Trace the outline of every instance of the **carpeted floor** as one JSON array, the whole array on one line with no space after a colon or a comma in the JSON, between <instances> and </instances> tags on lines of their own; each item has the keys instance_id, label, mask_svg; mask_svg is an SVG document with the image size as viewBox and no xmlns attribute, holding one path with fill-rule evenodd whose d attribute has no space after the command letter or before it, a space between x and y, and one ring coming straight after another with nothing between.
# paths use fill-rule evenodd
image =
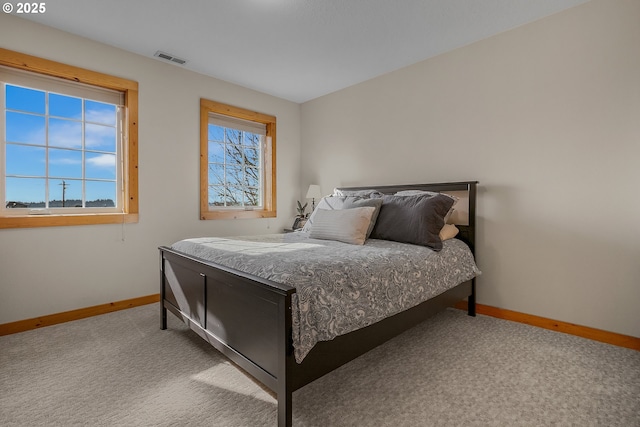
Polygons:
<instances>
[{"instance_id":1,"label":"carpeted floor","mask_svg":"<svg viewBox=\"0 0 640 427\"><path fill-rule=\"evenodd\" d=\"M625 426L640 426L640 352L485 316L472 317L452 308L294 393L293 426ZM145 306L0 338L0 426L276 426L276 399L177 320L170 314L168 331L159 330L159 305Z\"/></svg>"}]
</instances>

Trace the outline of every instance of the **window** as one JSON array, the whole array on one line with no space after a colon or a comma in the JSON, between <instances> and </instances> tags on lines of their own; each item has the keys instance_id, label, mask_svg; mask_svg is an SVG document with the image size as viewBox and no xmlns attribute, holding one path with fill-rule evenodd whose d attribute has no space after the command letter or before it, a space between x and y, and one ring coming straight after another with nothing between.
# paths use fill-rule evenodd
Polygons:
<instances>
[{"instance_id":1,"label":"window","mask_svg":"<svg viewBox=\"0 0 640 427\"><path fill-rule=\"evenodd\" d=\"M0 228L137 222L137 83L5 50L0 48L0 129L2 133L0 157Z\"/></svg>"},{"instance_id":2,"label":"window","mask_svg":"<svg viewBox=\"0 0 640 427\"><path fill-rule=\"evenodd\" d=\"M75 96L61 94L71 92L66 84L9 72L3 69L0 73L4 82L4 89L0 95L3 100L4 109L0 124L4 118L5 140L5 152L4 197L6 209L38 209L60 213L90 210L105 212L119 212L122 202L118 196L122 181L117 177L122 176L121 160L122 134L120 124L124 115L122 94L118 92L90 90L76 87Z\"/></svg>"},{"instance_id":3,"label":"window","mask_svg":"<svg viewBox=\"0 0 640 427\"><path fill-rule=\"evenodd\" d=\"M276 217L275 196L275 117L202 99L201 104L201 219L244 218Z\"/></svg>"}]
</instances>

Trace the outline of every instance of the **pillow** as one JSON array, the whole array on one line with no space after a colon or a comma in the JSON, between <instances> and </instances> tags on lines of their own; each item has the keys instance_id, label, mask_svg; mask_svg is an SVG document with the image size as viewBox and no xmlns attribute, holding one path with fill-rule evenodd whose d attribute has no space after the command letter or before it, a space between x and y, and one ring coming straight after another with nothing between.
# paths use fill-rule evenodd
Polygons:
<instances>
[{"instance_id":1,"label":"pillow","mask_svg":"<svg viewBox=\"0 0 640 427\"><path fill-rule=\"evenodd\" d=\"M355 197L346 197L343 204L343 209L349 209L363 207L374 207L375 209L372 215L371 220L369 226L367 230L366 236L368 239L374 227L382 205L383 204L383 200L379 198L365 199L359 199Z\"/></svg>"},{"instance_id":2,"label":"pillow","mask_svg":"<svg viewBox=\"0 0 640 427\"><path fill-rule=\"evenodd\" d=\"M316 208L309 217L303 228L303 231L309 232L315 220L316 213L319 209L328 210L333 210L348 209L362 207L374 207L375 209L371 219L371 222L367 230L367 239L372 231L379 213L382 203L382 199L377 198L371 199L351 196L343 197L329 196L321 199Z\"/></svg>"},{"instance_id":3,"label":"pillow","mask_svg":"<svg viewBox=\"0 0 640 427\"><path fill-rule=\"evenodd\" d=\"M370 238L389 240L425 246L437 251L442 250L442 241L438 234L445 224L444 218L455 201L450 197L440 194L419 194L421 195L405 196L386 195L382 197L383 203Z\"/></svg>"},{"instance_id":4,"label":"pillow","mask_svg":"<svg viewBox=\"0 0 640 427\"><path fill-rule=\"evenodd\" d=\"M443 241L453 238L459 233L459 230L455 225L451 224L445 224L439 233L440 239Z\"/></svg>"},{"instance_id":5,"label":"pillow","mask_svg":"<svg viewBox=\"0 0 640 427\"><path fill-rule=\"evenodd\" d=\"M375 189L353 190L348 190L344 189L334 188L333 196L343 197L346 196L352 196L364 198L380 197L384 194Z\"/></svg>"},{"instance_id":6,"label":"pillow","mask_svg":"<svg viewBox=\"0 0 640 427\"><path fill-rule=\"evenodd\" d=\"M309 216L307 221L304 226L302 231L309 232L314 221L317 213L320 209L329 210L342 209L344 202L341 197L325 196L318 202L313 212Z\"/></svg>"},{"instance_id":7,"label":"pillow","mask_svg":"<svg viewBox=\"0 0 640 427\"><path fill-rule=\"evenodd\" d=\"M436 195L442 193L437 192L422 190L403 190L395 193L394 195L399 196L409 196L425 194Z\"/></svg>"},{"instance_id":8,"label":"pillow","mask_svg":"<svg viewBox=\"0 0 640 427\"><path fill-rule=\"evenodd\" d=\"M333 240L352 244L363 245L366 239L366 234L373 214L376 209L373 207L360 207L351 209L330 210L318 209L315 220L310 230L310 238L329 240Z\"/></svg>"},{"instance_id":9,"label":"pillow","mask_svg":"<svg viewBox=\"0 0 640 427\"><path fill-rule=\"evenodd\" d=\"M441 194L451 198L455 201L449 211L445 217L445 224L454 224L450 220L454 212L455 206L459 200L459 197L445 193L441 193L423 190L405 190L394 193L397 196L409 196L425 194L430 195L434 195Z\"/></svg>"}]
</instances>

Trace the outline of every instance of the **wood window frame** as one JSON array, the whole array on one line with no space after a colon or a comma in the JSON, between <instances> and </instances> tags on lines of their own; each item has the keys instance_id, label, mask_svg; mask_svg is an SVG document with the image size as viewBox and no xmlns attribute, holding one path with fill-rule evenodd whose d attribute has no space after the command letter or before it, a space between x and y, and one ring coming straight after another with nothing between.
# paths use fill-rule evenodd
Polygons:
<instances>
[{"instance_id":1,"label":"wood window frame","mask_svg":"<svg viewBox=\"0 0 640 427\"><path fill-rule=\"evenodd\" d=\"M276 116L269 115L201 98L200 103L200 220L223 219L244 219L276 217ZM210 113L214 113L264 124L266 128L266 142L263 154L263 184L262 192L264 200L262 208L256 209L228 209L213 210L209 209L208 192L208 126Z\"/></svg>"},{"instance_id":2,"label":"wood window frame","mask_svg":"<svg viewBox=\"0 0 640 427\"><path fill-rule=\"evenodd\" d=\"M20 228L103 224L136 223L139 219L138 176L138 83L133 81L37 57L5 49L0 48L0 65L49 76L65 79L71 81L123 92L125 105L127 109L127 138L122 155L124 160L123 195L123 212L113 213L84 213L40 215L22 215L0 216L0 228Z\"/></svg>"}]
</instances>

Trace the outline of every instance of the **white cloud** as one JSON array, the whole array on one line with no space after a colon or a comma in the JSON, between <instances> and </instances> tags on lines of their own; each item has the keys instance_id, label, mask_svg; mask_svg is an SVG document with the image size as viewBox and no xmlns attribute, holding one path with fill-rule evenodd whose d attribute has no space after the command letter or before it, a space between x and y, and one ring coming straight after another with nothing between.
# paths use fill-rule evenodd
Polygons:
<instances>
[{"instance_id":1,"label":"white cloud","mask_svg":"<svg viewBox=\"0 0 640 427\"><path fill-rule=\"evenodd\" d=\"M106 154L102 154L87 158L86 160L89 165L102 168L114 168L116 165L116 158L114 155Z\"/></svg>"},{"instance_id":2,"label":"white cloud","mask_svg":"<svg viewBox=\"0 0 640 427\"><path fill-rule=\"evenodd\" d=\"M81 123L65 120L51 119L49 122L49 144L53 146L67 148L81 148L82 132Z\"/></svg>"},{"instance_id":3,"label":"white cloud","mask_svg":"<svg viewBox=\"0 0 640 427\"><path fill-rule=\"evenodd\" d=\"M88 109L85 113L85 119L87 122L100 123L107 124L112 126L115 125L115 115L114 111L92 109Z\"/></svg>"},{"instance_id":4,"label":"white cloud","mask_svg":"<svg viewBox=\"0 0 640 427\"><path fill-rule=\"evenodd\" d=\"M85 130L85 148L92 148L108 146L111 149L115 149L115 128L101 125L87 124Z\"/></svg>"},{"instance_id":5,"label":"white cloud","mask_svg":"<svg viewBox=\"0 0 640 427\"><path fill-rule=\"evenodd\" d=\"M49 164L65 165L76 165L81 164L81 160L80 160L76 158L62 157L57 157L53 158L50 158Z\"/></svg>"}]
</instances>

